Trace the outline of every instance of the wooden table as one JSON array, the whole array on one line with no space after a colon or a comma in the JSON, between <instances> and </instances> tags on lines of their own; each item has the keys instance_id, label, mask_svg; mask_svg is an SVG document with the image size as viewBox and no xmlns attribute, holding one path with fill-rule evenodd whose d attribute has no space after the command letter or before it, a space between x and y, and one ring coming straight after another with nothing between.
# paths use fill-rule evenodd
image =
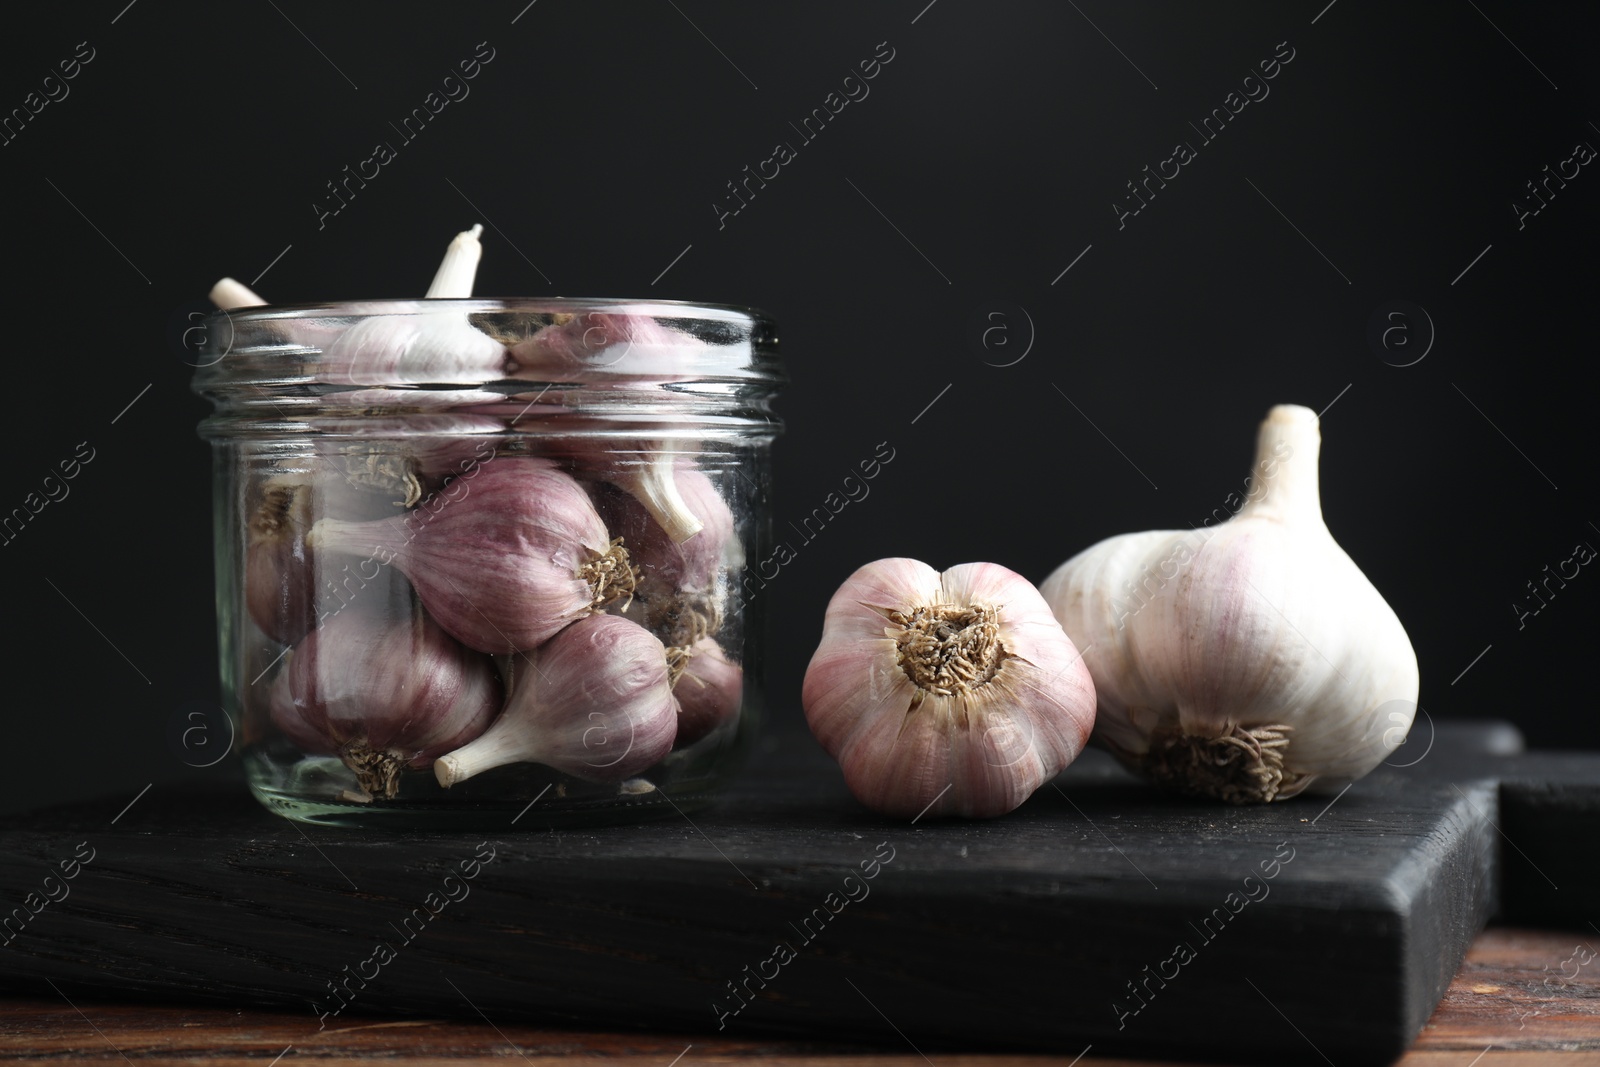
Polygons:
<instances>
[{"instance_id":1,"label":"wooden table","mask_svg":"<svg viewBox=\"0 0 1600 1067\"><path fill-rule=\"evenodd\" d=\"M796 1065L906 1067L928 1063L985 1065L1067 1063L1082 1050L1065 1048L1060 1056L935 1054L927 1059L892 1033L881 1047L815 1042L731 1039L717 1036L553 1031L508 1023L344 1017L337 1026L316 1032L305 1013L116 1004L81 1000L65 989L48 998L0 1000L0 1063L10 1064L267 1065L312 1060L320 1067L376 1064L573 1064L605 1060L681 1067L710 1062ZM1404 1067L1565 1067L1600 1063L1600 929L1553 931L1498 927L1481 934L1417 1044L1399 1063ZM1077 1062L1086 1067L1155 1062L1099 1058L1090 1053ZM1308 1047L1305 1063L1324 1062Z\"/></svg>"}]
</instances>

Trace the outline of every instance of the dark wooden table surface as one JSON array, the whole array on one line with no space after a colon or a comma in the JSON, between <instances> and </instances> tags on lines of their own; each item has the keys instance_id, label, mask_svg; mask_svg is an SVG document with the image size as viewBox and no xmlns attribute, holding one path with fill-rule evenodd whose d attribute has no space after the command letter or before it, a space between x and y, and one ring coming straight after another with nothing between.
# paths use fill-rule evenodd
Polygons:
<instances>
[{"instance_id":1,"label":"dark wooden table surface","mask_svg":"<svg viewBox=\"0 0 1600 1067\"><path fill-rule=\"evenodd\" d=\"M686 1067L702 1063L888 1067L1070 1063L1083 1049L1064 1049L1056 1056L937 1054L926 1058L886 1028L884 1045L833 1044L821 1033L814 1042L649 1034L560 1031L507 1023L347 1017L320 1033L308 1025L306 1013L118 1004L75 998L70 989L45 990L40 998L0 1000L0 1062L9 1064L268 1065L313 1060L319 1067L512 1063L563 1065L608 1061ZM1404 1067L1566 1067L1600 1063L1600 929L1551 930L1494 927L1479 936L1437 1011L1410 1052L1399 1063ZM1154 1067L1156 1062L1101 1058L1091 1051L1076 1062L1082 1067L1143 1064ZM1310 1048L1303 1063L1323 1063Z\"/></svg>"}]
</instances>

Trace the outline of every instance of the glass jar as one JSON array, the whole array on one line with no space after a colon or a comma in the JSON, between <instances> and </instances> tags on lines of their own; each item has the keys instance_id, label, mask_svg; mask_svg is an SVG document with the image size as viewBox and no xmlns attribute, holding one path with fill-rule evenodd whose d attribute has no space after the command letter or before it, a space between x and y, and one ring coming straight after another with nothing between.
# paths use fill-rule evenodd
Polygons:
<instances>
[{"instance_id":1,"label":"glass jar","mask_svg":"<svg viewBox=\"0 0 1600 1067\"><path fill-rule=\"evenodd\" d=\"M538 827L630 821L700 806L727 780L751 740L761 696L760 601L747 605L738 579L745 560L763 559L770 539L768 450L780 426L768 406L782 380L773 322L745 308L661 301L436 299L234 309L210 316L194 388L216 405L200 431L214 449L215 566L222 684L253 792L269 809L299 821L405 829Z\"/></svg>"}]
</instances>

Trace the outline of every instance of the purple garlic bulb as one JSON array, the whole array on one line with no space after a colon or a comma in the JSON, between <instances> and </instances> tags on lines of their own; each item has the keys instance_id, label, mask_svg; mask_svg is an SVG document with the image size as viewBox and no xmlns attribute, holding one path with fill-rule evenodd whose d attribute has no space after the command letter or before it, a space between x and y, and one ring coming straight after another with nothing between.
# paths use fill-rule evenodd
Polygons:
<instances>
[{"instance_id":1,"label":"purple garlic bulb","mask_svg":"<svg viewBox=\"0 0 1600 1067\"><path fill-rule=\"evenodd\" d=\"M419 609L408 617L394 618L370 611L352 610L333 615L295 647L269 699L272 722L290 741L308 753L340 756L369 795L395 797L402 769L426 769L435 758L482 735L501 707L501 687L490 661L462 647Z\"/></svg>"},{"instance_id":2,"label":"purple garlic bulb","mask_svg":"<svg viewBox=\"0 0 1600 1067\"><path fill-rule=\"evenodd\" d=\"M446 788L496 767L525 762L539 763L574 777L595 782L621 782L660 762L673 746L679 715L669 681L665 650L659 641L639 625L614 615L593 615L575 622L537 650L527 653L532 669L518 670L504 711L491 729L470 743L435 760L434 769L438 782Z\"/></svg>"},{"instance_id":3,"label":"purple garlic bulb","mask_svg":"<svg viewBox=\"0 0 1600 1067\"><path fill-rule=\"evenodd\" d=\"M383 563L392 562L412 581L425 607L445 630L471 648L488 653L504 653L535 648L571 623L631 593L634 579L626 548L612 543L605 526L578 483L546 459L498 458L474 467L407 515L367 523L325 519L315 523L307 540L316 550L373 555Z\"/></svg>"},{"instance_id":4,"label":"purple garlic bulb","mask_svg":"<svg viewBox=\"0 0 1600 1067\"><path fill-rule=\"evenodd\" d=\"M678 721L675 748L688 747L739 715L743 694L743 673L740 667L728 661L721 647L714 641L707 639L696 643L680 666L673 692L678 705Z\"/></svg>"}]
</instances>

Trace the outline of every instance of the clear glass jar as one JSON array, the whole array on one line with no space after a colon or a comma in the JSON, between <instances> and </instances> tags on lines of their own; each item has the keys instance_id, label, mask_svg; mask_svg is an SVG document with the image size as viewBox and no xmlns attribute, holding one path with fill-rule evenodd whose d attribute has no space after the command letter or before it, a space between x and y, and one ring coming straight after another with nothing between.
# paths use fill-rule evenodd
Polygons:
<instances>
[{"instance_id":1,"label":"clear glass jar","mask_svg":"<svg viewBox=\"0 0 1600 1067\"><path fill-rule=\"evenodd\" d=\"M755 311L725 306L643 301L438 299L236 309L211 316L194 388L216 405L200 432L214 447L215 564L222 684L253 792L269 809L299 821L405 829L534 827L631 821L701 805L726 781L751 739L761 698L760 598L747 606L738 581L744 560L764 558L770 536L768 451L780 426L768 406L782 380L774 324Z\"/></svg>"}]
</instances>

